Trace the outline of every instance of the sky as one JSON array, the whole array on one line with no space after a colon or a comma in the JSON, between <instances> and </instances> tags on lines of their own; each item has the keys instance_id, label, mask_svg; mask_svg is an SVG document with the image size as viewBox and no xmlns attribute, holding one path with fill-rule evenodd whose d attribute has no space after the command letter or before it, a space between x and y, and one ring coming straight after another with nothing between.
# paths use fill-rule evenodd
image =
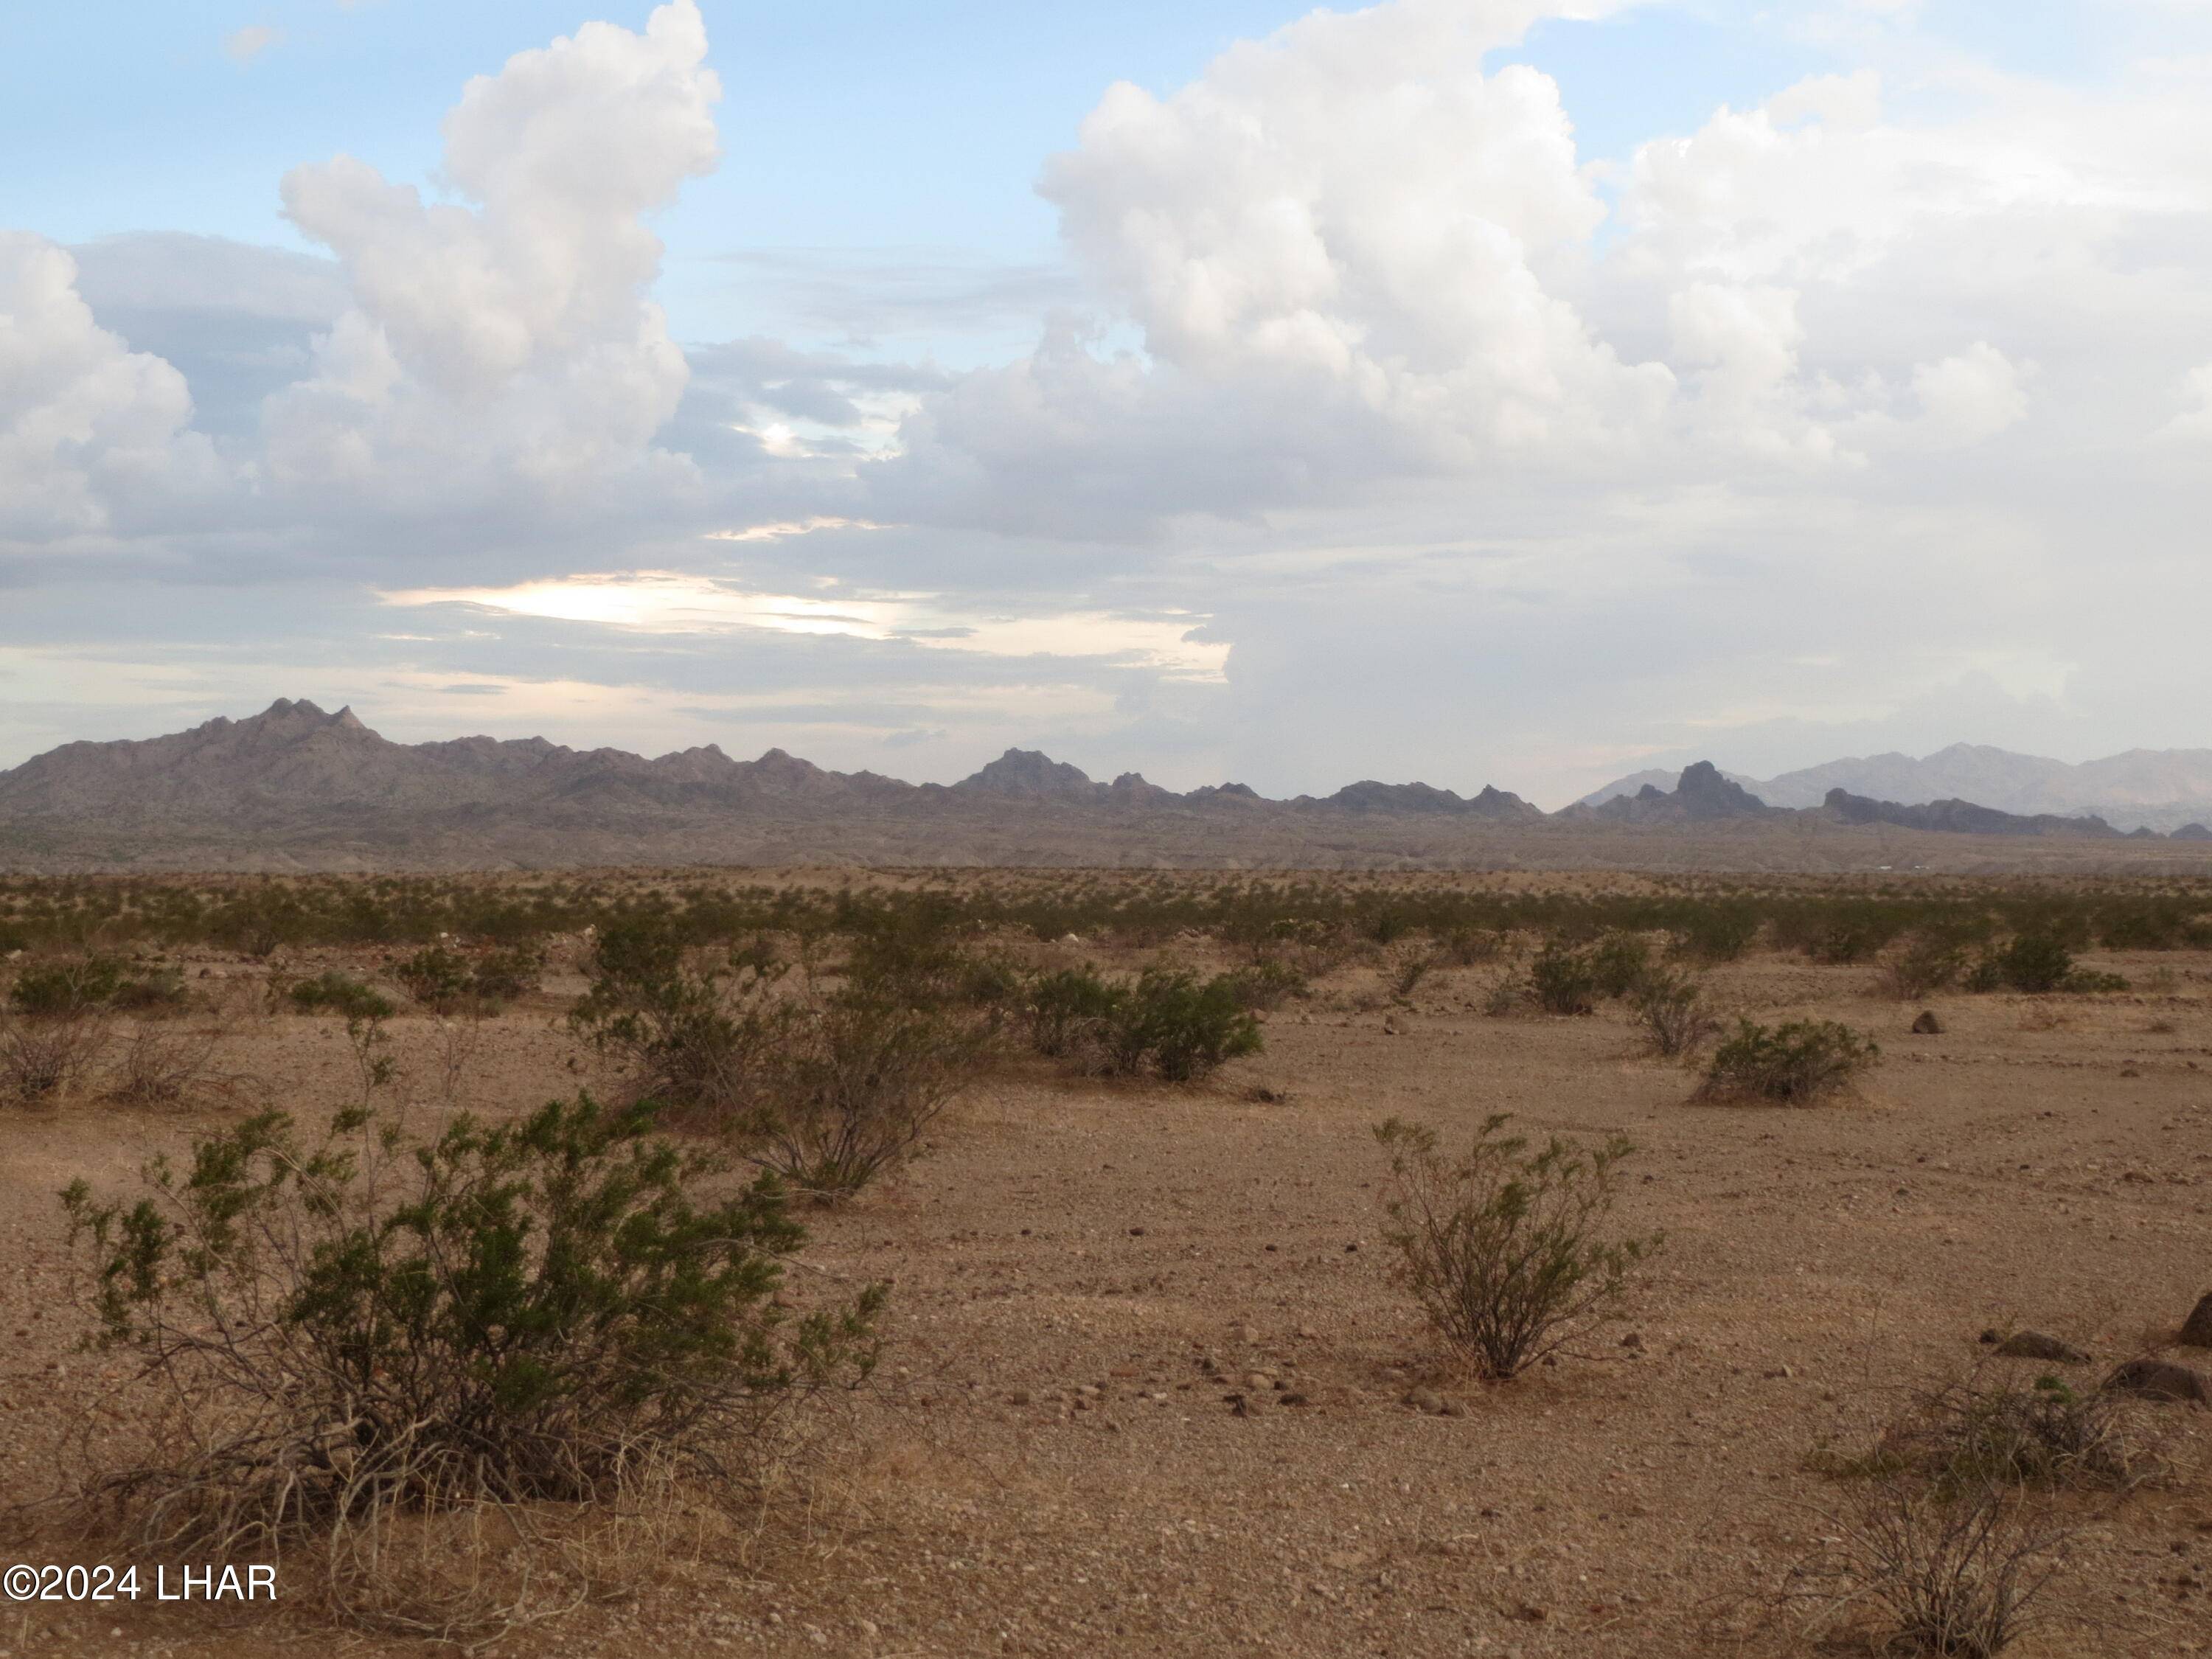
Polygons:
<instances>
[{"instance_id":1,"label":"sky","mask_svg":"<svg viewBox=\"0 0 2212 1659\"><path fill-rule=\"evenodd\" d=\"M119 2L13 19L0 84L0 768L69 739L143 737L305 696L408 742L480 732L660 752L698 744L950 781L1012 745L1179 787L1233 779L1282 795L1376 777L1563 802L1622 773L1703 757L1757 776L1848 755L1981 741L2067 759L2212 742L2212 0L1404 0L1329 12L1259 0L824 0L802 8L739 0Z\"/></svg>"}]
</instances>

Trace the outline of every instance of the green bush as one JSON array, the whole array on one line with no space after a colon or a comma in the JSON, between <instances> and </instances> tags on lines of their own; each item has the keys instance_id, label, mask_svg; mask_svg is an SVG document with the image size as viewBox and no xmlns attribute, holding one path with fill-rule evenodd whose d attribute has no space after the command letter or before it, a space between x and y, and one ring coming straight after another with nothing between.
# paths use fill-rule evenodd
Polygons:
<instances>
[{"instance_id":1,"label":"green bush","mask_svg":"<svg viewBox=\"0 0 2212 1659\"><path fill-rule=\"evenodd\" d=\"M1764 920L1758 909L1749 903L1710 901L1684 908L1669 922L1675 953L1706 962L1735 961L1740 957L1759 935Z\"/></svg>"},{"instance_id":2,"label":"green bush","mask_svg":"<svg viewBox=\"0 0 2212 1659\"><path fill-rule=\"evenodd\" d=\"M591 986L568 1017L569 1029L624 1075L630 1097L732 1122L749 1121L757 1109L769 1066L794 1016L769 994L782 969L761 968L757 959L728 953L721 962L692 964L680 936L661 918L645 917L605 929L595 942Z\"/></svg>"},{"instance_id":3,"label":"green bush","mask_svg":"<svg viewBox=\"0 0 2212 1659\"><path fill-rule=\"evenodd\" d=\"M935 1009L907 1007L854 992L792 1006L754 1089L752 1121L740 1125L754 1160L779 1173L798 1191L821 1201L848 1198L915 1150L931 1123L964 1087L984 1046L984 1036Z\"/></svg>"},{"instance_id":4,"label":"green bush","mask_svg":"<svg viewBox=\"0 0 2212 1659\"><path fill-rule=\"evenodd\" d=\"M1390 1153L1388 1240L1398 1254L1397 1275L1451 1351L1487 1380L1510 1379L1620 1311L1637 1267L1661 1245L1661 1237L1610 1237L1604 1229L1616 1199L1619 1166L1634 1150L1623 1137L1589 1148L1557 1137L1533 1152L1526 1138L1501 1133L1510 1118L1502 1113L1486 1118L1465 1157L1453 1160L1439 1152L1436 1132L1392 1119L1376 1127L1376 1139Z\"/></svg>"},{"instance_id":5,"label":"green bush","mask_svg":"<svg viewBox=\"0 0 2212 1659\"><path fill-rule=\"evenodd\" d=\"M1653 1051L1665 1058L1678 1058L1694 1053L1717 1033L1718 1023L1705 999L1704 987L1692 977L1656 969L1647 974L1631 992L1629 1000L1633 1017Z\"/></svg>"},{"instance_id":6,"label":"green bush","mask_svg":"<svg viewBox=\"0 0 2212 1659\"><path fill-rule=\"evenodd\" d=\"M1884 975L1888 990L1901 1000L1920 1000L1934 991L1953 985L1965 969L1965 950L1957 940L1942 934L1923 933L1913 935L1905 948L1885 964Z\"/></svg>"},{"instance_id":7,"label":"green bush","mask_svg":"<svg viewBox=\"0 0 2212 1659\"><path fill-rule=\"evenodd\" d=\"M188 1427L165 1462L116 1474L106 1495L165 1547L288 1540L400 1509L587 1500L617 1492L642 1463L719 1483L740 1475L770 1413L798 1393L866 1372L882 1291L791 1321L774 1305L781 1261L805 1242L772 1176L732 1190L713 1162L654 1137L649 1109L610 1112L581 1097L501 1126L458 1116L433 1140L414 1144L363 1110L343 1114L320 1141L307 1141L283 1114L260 1115L196 1145L185 1169L154 1160L138 1200L98 1200L81 1179L64 1196L73 1244L90 1259L92 1299L107 1341L143 1357L143 1379Z\"/></svg>"},{"instance_id":8,"label":"green bush","mask_svg":"<svg viewBox=\"0 0 2212 1659\"><path fill-rule=\"evenodd\" d=\"M440 1013L449 1013L469 1005L491 1010L536 990L543 973L543 958L536 951L520 948L495 950L472 958L441 945L428 947L410 956L393 970L393 975L415 1001Z\"/></svg>"},{"instance_id":9,"label":"green bush","mask_svg":"<svg viewBox=\"0 0 2212 1659\"><path fill-rule=\"evenodd\" d=\"M1832 1021L1795 1021L1771 1027L1741 1020L1736 1034L1719 1047L1698 1097L1710 1100L1757 1099L1796 1105L1809 1104L1844 1087L1879 1056L1879 1046L1847 1026Z\"/></svg>"},{"instance_id":10,"label":"green bush","mask_svg":"<svg viewBox=\"0 0 2212 1659\"><path fill-rule=\"evenodd\" d=\"M1975 989L2008 988L2027 994L2045 994L2063 988L2074 966L2074 955L2065 941L2055 933L2029 933L2014 938L2006 947L1988 956L1977 967L1972 984Z\"/></svg>"},{"instance_id":11,"label":"green bush","mask_svg":"<svg viewBox=\"0 0 2212 1659\"><path fill-rule=\"evenodd\" d=\"M390 1018L396 1009L391 1000L369 985L333 969L312 978L290 984L285 994L300 1012L336 1012L350 1020L379 1021Z\"/></svg>"},{"instance_id":12,"label":"green bush","mask_svg":"<svg viewBox=\"0 0 2212 1659\"><path fill-rule=\"evenodd\" d=\"M1599 993L1597 974L1588 954L1549 939L1529 965L1527 994L1544 1012L1556 1015L1576 1016L1593 1014Z\"/></svg>"},{"instance_id":13,"label":"green bush","mask_svg":"<svg viewBox=\"0 0 2212 1659\"><path fill-rule=\"evenodd\" d=\"M1206 1075L1228 1060L1261 1051L1263 1042L1256 1018L1243 1006L1231 975L1223 975L1201 981L1194 971L1148 968L1119 998L1103 1037L1108 1068L1130 1074L1148 1068L1169 1081L1188 1081Z\"/></svg>"},{"instance_id":14,"label":"green bush","mask_svg":"<svg viewBox=\"0 0 2212 1659\"><path fill-rule=\"evenodd\" d=\"M20 970L9 991L9 1004L16 1013L33 1018L65 1017L109 1006L127 982L124 963L111 956L87 956L33 963Z\"/></svg>"},{"instance_id":15,"label":"green bush","mask_svg":"<svg viewBox=\"0 0 2212 1659\"><path fill-rule=\"evenodd\" d=\"M1240 1006L1249 1011L1271 1011L1296 998L1308 995L1307 976L1281 959L1267 958L1231 972L1225 976Z\"/></svg>"},{"instance_id":16,"label":"green bush","mask_svg":"<svg viewBox=\"0 0 2212 1659\"><path fill-rule=\"evenodd\" d=\"M1021 1015L1030 1042L1038 1053L1054 1058L1077 1057L1100 1049L1124 998L1121 989L1101 978L1089 965L1079 969L1063 969L1034 977L1027 988Z\"/></svg>"},{"instance_id":17,"label":"green bush","mask_svg":"<svg viewBox=\"0 0 2212 1659\"><path fill-rule=\"evenodd\" d=\"M1651 971L1650 947L1644 939L1631 933L1608 933L1587 950L1591 987L1600 997L1616 999L1630 996Z\"/></svg>"},{"instance_id":18,"label":"green bush","mask_svg":"<svg viewBox=\"0 0 2212 1659\"><path fill-rule=\"evenodd\" d=\"M785 972L757 952L731 951L726 963L696 966L664 928L650 924L602 936L592 988L570 1016L571 1029L625 1072L631 1096L680 1109L702 1127L714 1129L810 1197L827 1201L847 1198L915 1149L929 1124L961 1090L985 1048L984 1036L933 999L918 1006L909 1000L919 982L899 971L870 971L824 997L807 978L793 994L778 994Z\"/></svg>"}]
</instances>

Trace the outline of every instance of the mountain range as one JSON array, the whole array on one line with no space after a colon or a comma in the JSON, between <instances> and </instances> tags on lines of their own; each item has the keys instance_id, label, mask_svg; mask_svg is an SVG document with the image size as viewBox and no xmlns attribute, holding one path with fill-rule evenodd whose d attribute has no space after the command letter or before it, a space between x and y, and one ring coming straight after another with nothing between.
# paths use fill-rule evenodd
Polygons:
<instances>
[{"instance_id":1,"label":"mountain range","mask_svg":"<svg viewBox=\"0 0 2212 1659\"><path fill-rule=\"evenodd\" d=\"M1982 745L1958 744L1919 758L1895 752L1836 760L1763 780L1734 773L1723 774L1771 805L1790 808L1821 807L1832 789L1905 805L1960 799L2016 816L2099 817L2121 830L2172 831L2196 820L2212 820L2212 749L2136 750L2076 764ZM1652 769L1622 777L1582 798L1592 807L1650 785L1669 786L1676 775Z\"/></svg>"},{"instance_id":2,"label":"mountain range","mask_svg":"<svg viewBox=\"0 0 2212 1659\"><path fill-rule=\"evenodd\" d=\"M877 774L830 772L777 749L738 762L712 744L648 758L617 749L576 750L543 739L471 737L411 744L387 741L347 709L280 698L260 714L149 739L68 743L0 774L0 868L208 868L551 867L605 864L1195 864L1287 866L1673 862L1650 837L1669 830L1729 842L1717 858L1731 867L1774 866L1775 829L1791 830L1796 854L1821 835L1828 861L1865 861L1887 843L1866 840L1867 826L2018 841L2164 841L2141 829L2131 837L2094 815L2017 814L1959 799L1899 804L1831 786L1814 807L1779 805L1705 762L1547 814L1516 795L1488 786L1467 797L1425 784L1358 781L1328 796L1272 800L1235 781L1174 793L1128 772L1106 783L1037 751L1013 749L955 785L912 784ZM2212 841L2212 833L2192 823L2172 839Z\"/></svg>"}]
</instances>

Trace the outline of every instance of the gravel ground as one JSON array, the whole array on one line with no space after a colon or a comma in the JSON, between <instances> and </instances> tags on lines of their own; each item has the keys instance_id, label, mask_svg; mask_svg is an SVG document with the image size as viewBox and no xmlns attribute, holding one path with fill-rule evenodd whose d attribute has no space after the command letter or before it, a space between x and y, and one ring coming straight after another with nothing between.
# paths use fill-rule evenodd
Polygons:
<instances>
[{"instance_id":1,"label":"gravel ground","mask_svg":"<svg viewBox=\"0 0 2212 1659\"><path fill-rule=\"evenodd\" d=\"M1000 1073L940 1122L930 1155L846 1211L814 1216L799 1299L851 1279L891 1281L890 1344L878 1383L840 1420L840 1448L739 1535L665 1544L623 1595L502 1638L499 1653L643 1655L694 1650L855 1655L1679 1656L1866 1651L1842 1632L1815 1646L1777 1598L1845 1494L1808 1464L1823 1438L1862 1437L1907 1388L1983 1360L1984 1327L2034 1326L2090 1351L2081 1382L2165 1339L2212 1281L2212 957L2166 954L2089 962L2165 989L2084 998L1938 997L1943 1035L1908 1036L1916 1007L1871 997L1869 970L1759 956L1712 975L1720 998L1756 1015L1844 1018L1881 1041L1884 1058L1855 1100L1800 1110L1687 1104L1693 1074L1639 1056L1624 1018L1482 1018L1489 969L1439 969L1393 1010L1372 968L1345 969L1268 1018L1267 1050L1193 1089L1097 1084L1027 1063ZM1531 1130L1633 1137L1621 1224L1667 1237L1626 1322L1511 1385L1482 1389L1454 1377L1387 1271L1372 1124L1394 1114L1462 1138L1492 1110ZM54 1484L57 1433L111 1364L77 1351L53 1193L75 1174L119 1188L143 1158L239 1110L143 1113L89 1098L0 1112L0 1498L31 1499ZM2175 1472L2124 1504L2067 1499L2057 1510L2075 1533L2048 1605L2065 1617L2013 1650L2024 1655L2166 1655L2206 1651L2203 1579L2212 1515L2201 1471L2204 1414L2178 1405L2144 1413ZM278 1655L305 1639L365 1655L422 1651L422 1644L332 1630L306 1610L0 1605L0 1654ZM514 1110L579 1086L559 983L489 1027L465 1092L485 1110ZM266 1097L310 1116L344 1097L352 1063L332 1020L249 1017L227 1060ZM434 1096L434 1025L414 1015L392 1025L413 1093ZM8 1559L98 1559L97 1549L18 1516ZM195 956L216 981L247 964Z\"/></svg>"}]
</instances>

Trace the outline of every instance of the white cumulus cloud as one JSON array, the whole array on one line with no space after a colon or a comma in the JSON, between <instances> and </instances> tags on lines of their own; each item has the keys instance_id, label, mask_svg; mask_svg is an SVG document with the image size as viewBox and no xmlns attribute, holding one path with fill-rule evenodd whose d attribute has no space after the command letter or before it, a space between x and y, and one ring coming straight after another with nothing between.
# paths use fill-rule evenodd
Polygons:
<instances>
[{"instance_id":1,"label":"white cumulus cloud","mask_svg":"<svg viewBox=\"0 0 2212 1659\"><path fill-rule=\"evenodd\" d=\"M352 306L318 345L313 374L271 399L265 417L270 473L283 487L431 488L432 499L494 487L507 477L562 490L649 462L676 464L651 452L652 440L674 413L689 374L650 291L663 246L644 217L716 162L718 79L705 65L707 33L695 0L672 0L653 13L641 33L597 21L471 82L445 123L445 175L462 202L432 202L350 156L295 169L283 182L286 211L304 233L333 250L351 287Z\"/></svg>"},{"instance_id":2,"label":"white cumulus cloud","mask_svg":"<svg viewBox=\"0 0 2212 1659\"><path fill-rule=\"evenodd\" d=\"M118 518L149 510L213 470L213 455L204 442L187 431L192 404L183 375L160 357L131 350L117 335L100 326L76 287L76 264L65 251L28 232L0 231L0 538L33 541L109 530Z\"/></svg>"}]
</instances>

